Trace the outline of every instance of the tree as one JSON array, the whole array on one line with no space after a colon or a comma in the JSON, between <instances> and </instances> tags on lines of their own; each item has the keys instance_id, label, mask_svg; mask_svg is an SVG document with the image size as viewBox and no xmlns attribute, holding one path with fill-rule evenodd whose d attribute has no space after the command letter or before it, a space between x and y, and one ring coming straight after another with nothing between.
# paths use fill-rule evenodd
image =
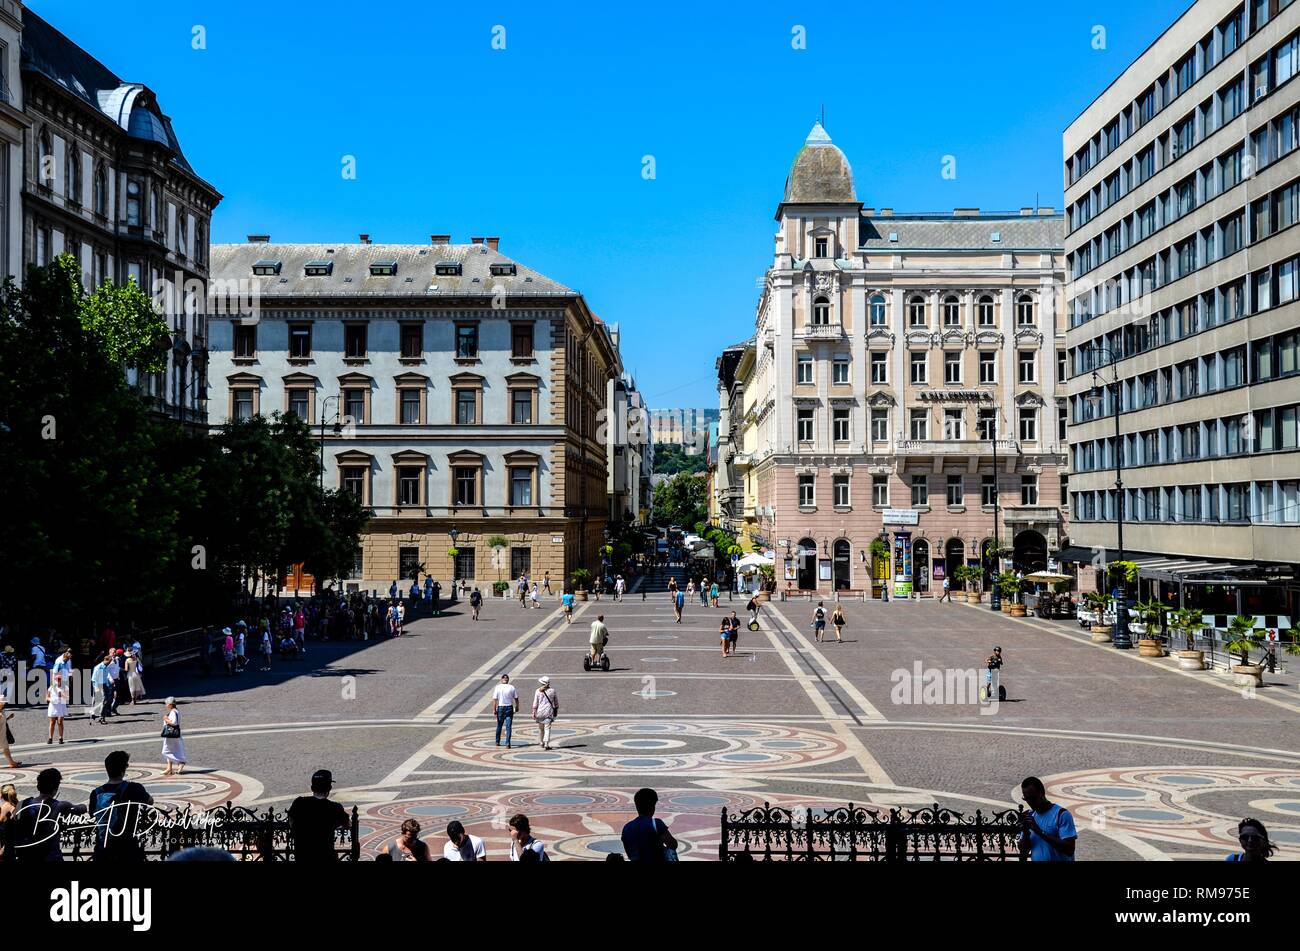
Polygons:
<instances>
[{"instance_id":1,"label":"tree","mask_svg":"<svg viewBox=\"0 0 1300 951\"><path fill-rule=\"evenodd\" d=\"M708 517L705 481L701 476L688 473L680 473L657 484L653 491L653 511L655 524L661 526L692 526Z\"/></svg>"},{"instance_id":2,"label":"tree","mask_svg":"<svg viewBox=\"0 0 1300 951\"><path fill-rule=\"evenodd\" d=\"M707 459L704 453L687 454L683 446L673 443L655 443L654 448L654 473L674 475L682 472L703 473L707 467Z\"/></svg>"}]
</instances>

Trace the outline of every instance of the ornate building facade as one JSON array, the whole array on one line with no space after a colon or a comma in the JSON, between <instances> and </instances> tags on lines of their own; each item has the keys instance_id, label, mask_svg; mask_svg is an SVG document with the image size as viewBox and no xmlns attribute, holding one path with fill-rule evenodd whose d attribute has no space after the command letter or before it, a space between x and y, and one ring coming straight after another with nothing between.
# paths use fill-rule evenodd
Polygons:
<instances>
[{"instance_id":1,"label":"ornate building facade","mask_svg":"<svg viewBox=\"0 0 1300 951\"><path fill-rule=\"evenodd\" d=\"M349 582L365 590L386 588L419 565L444 584L457 577L484 584L526 573L539 579L548 571L556 588L578 567L596 568L607 518L607 449L601 427L610 381L621 372L617 348L606 326L588 308L581 295L500 253L496 237L453 245L449 235L434 235L429 245L341 244L274 244L263 234L245 244L213 246L213 291L244 295L257 306L250 314L229 301L213 301L211 327L212 423L276 411L297 414L320 434L326 485L353 491L373 514ZM311 587L298 578L290 587Z\"/></svg>"},{"instance_id":2,"label":"ornate building facade","mask_svg":"<svg viewBox=\"0 0 1300 951\"><path fill-rule=\"evenodd\" d=\"M744 513L760 545L776 548L779 580L807 589L865 589L887 583L896 594L933 591L960 564L985 564L986 541L996 537L1013 546L1018 567L1041 567L1064 537L1064 355L1062 217L1051 209L1028 208L1005 215L960 208L950 214L898 214L859 203L849 162L817 123L793 163L776 216L775 252L757 310L752 370L743 351L732 356L748 394L726 396L742 448L752 434L753 451L736 453L731 478L753 488L753 511ZM888 542L889 559L872 558L871 542L879 538Z\"/></svg>"},{"instance_id":3,"label":"ornate building facade","mask_svg":"<svg viewBox=\"0 0 1300 951\"><path fill-rule=\"evenodd\" d=\"M149 398L156 412L200 429L206 425L206 302L210 217L221 196L187 163L169 118L162 112L153 91L142 84L124 81L32 11L18 6L22 18L21 97L29 128L24 140L21 246L23 264L45 265L65 251L76 257L88 289L108 279L120 284L133 280L162 306L171 329L172 343L165 371L134 381Z\"/></svg>"}]
</instances>

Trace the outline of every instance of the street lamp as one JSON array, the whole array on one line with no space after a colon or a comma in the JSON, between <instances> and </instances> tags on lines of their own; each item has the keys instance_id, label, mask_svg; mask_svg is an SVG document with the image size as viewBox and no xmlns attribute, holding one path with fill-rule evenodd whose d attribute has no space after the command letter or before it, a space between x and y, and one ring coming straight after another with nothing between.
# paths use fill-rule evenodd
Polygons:
<instances>
[{"instance_id":1,"label":"street lamp","mask_svg":"<svg viewBox=\"0 0 1300 951\"><path fill-rule=\"evenodd\" d=\"M325 397L322 401L319 425L320 425L319 445L320 459L320 490L322 497L324 491L323 482L325 467L325 427L327 419L326 408L331 400L335 401L336 406L331 429L336 437L342 432L341 420L338 410L339 395L335 394Z\"/></svg>"},{"instance_id":2,"label":"street lamp","mask_svg":"<svg viewBox=\"0 0 1300 951\"><path fill-rule=\"evenodd\" d=\"M992 448L994 528L992 543L994 547L994 577L991 585L990 610L1001 611L1001 600L997 582L1001 567L999 509L999 480L997 450L997 410L994 410L994 419L989 420L988 432ZM985 550L984 557L989 554Z\"/></svg>"},{"instance_id":3,"label":"street lamp","mask_svg":"<svg viewBox=\"0 0 1300 951\"><path fill-rule=\"evenodd\" d=\"M1092 377L1093 385L1086 398L1089 405L1096 413L1104 409L1104 389L1111 392L1111 406L1115 419L1115 510L1116 516L1118 560L1125 560L1123 533L1124 520L1123 457L1123 444L1120 431L1120 379L1116 365L1118 354L1104 346L1092 347ZM1112 639L1113 646L1118 649L1130 649L1132 644L1128 628L1126 593L1124 589L1125 579L1120 579L1116 601L1116 618ZM1109 380L1099 370L1109 368ZM1103 584L1108 583L1108 571L1104 571ZM1098 356L1105 360L1100 368L1097 363Z\"/></svg>"}]
</instances>

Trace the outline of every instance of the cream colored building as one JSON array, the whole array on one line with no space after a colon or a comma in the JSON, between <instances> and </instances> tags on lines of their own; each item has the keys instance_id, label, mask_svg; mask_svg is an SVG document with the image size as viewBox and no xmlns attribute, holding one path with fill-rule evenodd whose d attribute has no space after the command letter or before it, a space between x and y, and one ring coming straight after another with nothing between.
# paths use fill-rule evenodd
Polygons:
<instances>
[{"instance_id":1,"label":"cream colored building","mask_svg":"<svg viewBox=\"0 0 1300 951\"><path fill-rule=\"evenodd\" d=\"M794 161L777 214L774 256L757 310L754 364L745 387L754 394L742 428L754 449L744 454L744 481L753 486L756 535L777 548L781 579L801 588L863 590L887 578L896 593L934 591L958 564L980 563L986 540L998 537L1015 544L1017 565L1040 568L1064 536L1061 483L1064 443L1061 378L1064 359L1063 317L1058 298L1063 279L1062 216L1047 207L995 214L967 208L940 214L903 214L863 207L857 198L850 163L817 123ZM892 558L874 565L868 551L875 538L886 539Z\"/></svg>"},{"instance_id":2,"label":"cream colored building","mask_svg":"<svg viewBox=\"0 0 1300 951\"><path fill-rule=\"evenodd\" d=\"M1245 591L1243 607L1297 614L1297 592L1266 583L1293 576L1300 544L1300 248L1300 56L1300 4L1200 0L1185 12L1066 129L1063 142L1066 175L1069 348L1072 543L1084 550L1118 555L1121 513L1125 554L1147 564L1148 580L1191 583L1220 609L1235 610L1237 590ZM1119 380L1119 446L1111 385ZM1123 455L1122 494L1116 494L1116 455ZM1095 410L1087 398L1095 383L1104 403Z\"/></svg>"}]
</instances>

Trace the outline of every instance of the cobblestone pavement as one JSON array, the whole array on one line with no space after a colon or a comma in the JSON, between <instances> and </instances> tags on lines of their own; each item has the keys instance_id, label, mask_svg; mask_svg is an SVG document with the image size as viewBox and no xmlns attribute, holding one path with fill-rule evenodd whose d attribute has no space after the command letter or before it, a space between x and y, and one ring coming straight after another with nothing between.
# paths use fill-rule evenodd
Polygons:
<instances>
[{"instance_id":1,"label":"cobblestone pavement","mask_svg":"<svg viewBox=\"0 0 1300 951\"><path fill-rule=\"evenodd\" d=\"M508 851L507 817L522 810L556 857L599 858L618 847L618 829L632 814L631 793L644 784L660 790L660 812L683 844L683 859L716 858L720 811L763 804L826 806L847 803L914 808L937 803L968 812L1011 807L1023 777L1037 774L1077 818L1080 859L1219 859L1234 846L1235 821L1247 814L1263 819L1286 859L1300 856L1300 694L1282 678L1247 697L1218 673L1181 674L1168 663L1092 645L1057 623L1012 618L965 604L845 602L845 643L815 642L809 601L765 605L760 632L742 631L737 655L722 657L717 632L720 615L744 609L740 599L713 609L692 603L676 625L666 593L581 604L569 625L551 600L540 611L493 599L475 624L459 605L441 617L418 620L401 639L311 645L307 659L230 677L203 677L188 669L145 672L151 700L102 726L74 716L65 746L46 746L43 709L22 709L13 723L22 769L0 769L26 795L36 772L50 763L64 769L67 794L101 782L100 762L109 749L126 748L157 799L208 805L226 801L282 805L303 790L316 767L334 770L337 799L362 808L363 848L374 849L408 817L418 818L435 846L450 817L486 838L493 859ZM182 777L161 778L161 696L180 699L191 766ZM511 674L524 702L509 748L495 746L490 691L502 672ZM543 750L527 710L540 675L550 675L562 701L551 750ZM589 624L601 612L611 631L609 672L582 671ZM995 643L1003 646L1005 702L980 702L984 660Z\"/></svg>"}]
</instances>

